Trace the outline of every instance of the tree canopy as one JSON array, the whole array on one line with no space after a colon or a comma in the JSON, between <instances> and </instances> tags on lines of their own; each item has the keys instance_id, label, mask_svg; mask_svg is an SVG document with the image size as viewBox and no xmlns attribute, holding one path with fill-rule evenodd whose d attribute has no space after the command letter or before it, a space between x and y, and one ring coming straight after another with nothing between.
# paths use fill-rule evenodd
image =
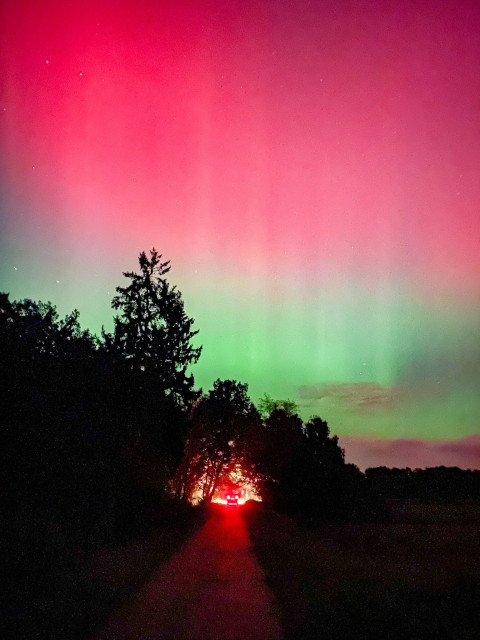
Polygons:
<instances>
[{"instance_id":1,"label":"tree canopy","mask_svg":"<svg viewBox=\"0 0 480 640\"><path fill-rule=\"evenodd\" d=\"M187 438L184 457L179 476L182 494L189 499L195 491L200 491L202 499L207 501L211 499L220 480L239 470L244 477L250 466L248 451L249 432L253 426L260 424L260 415L247 395L248 385L232 380L223 380L217 379L209 393L200 399L193 410L191 418L192 426Z\"/></svg>"},{"instance_id":2,"label":"tree canopy","mask_svg":"<svg viewBox=\"0 0 480 640\"><path fill-rule=\"evenodd\" d=\"M198 361L203 347L193 347L192 339L198 334L198 330L191 330L195 320L185 314L184 303L180 291L169 283L164 276L170 272L170 261L162 262L162 256L153 247L149 259L144 251L139 256L140 273L124 272L123 274L130 282L126 287L116 287L117 294L112 301L112 307L119 312L114 319L114 331L112 337L106 336L114 350L129 362L132 372L154 374L161 388L168 394L172 394L175 399L187 404L195 397L193 376L187 374L187 369Z\"/></svg>"}]
</instances>

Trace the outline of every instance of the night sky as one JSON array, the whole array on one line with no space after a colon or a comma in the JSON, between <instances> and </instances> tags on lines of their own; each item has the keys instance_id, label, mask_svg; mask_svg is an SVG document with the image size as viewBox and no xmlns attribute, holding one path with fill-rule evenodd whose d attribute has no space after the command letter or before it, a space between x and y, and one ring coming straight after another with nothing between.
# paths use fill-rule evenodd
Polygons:
<instances>
[{"instance_id":1,"label":"night sky","mask_svg":"<svg viewBox=\"0 0 480 640\"><path fill-rule=\"evenodd\" d=\"M111 298L124 270L136 269L138 252L155 246L172 264L170 279L183 293L187 313L195 317L203 353L193 371L197 385L207 390L218 376L247 382L254 402L264 393L298 401L304 418L319 413L342 439L348 461L364 466L480 465L480 3L473 1L222 0L190 2L148 0L46 1L3 0L0 11L1 70L0 123L1 289L12 297L51 300L63 315L78 307L82 325L96 332L112 326Z\"/></svg>"}]
</instances>

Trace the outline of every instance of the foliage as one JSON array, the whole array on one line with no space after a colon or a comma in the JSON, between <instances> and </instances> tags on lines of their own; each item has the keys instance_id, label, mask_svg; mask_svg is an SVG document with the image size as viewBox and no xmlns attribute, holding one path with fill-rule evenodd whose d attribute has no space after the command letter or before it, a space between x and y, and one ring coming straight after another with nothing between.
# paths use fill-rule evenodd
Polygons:
<instances>
[{"instance_id":1,"label":"foliage","mask_svg":"<svg viewBox=\"0 0 480 640\"><path fill-rule=\"evenodd\" d=\"M193 321L185 315L181 294L164 280L169 267L154 250L150 259L140 254L141 275L127 273L132 285L119 289L115 304L122 313L117 317L113 336L104 332L100 340L80 328L78 310L61 319L53 304L27 300L11 302L7 293L0 294L1 389L0 406L2 420L0 470L4 500L14 511L40 508L71 524L81 538L81 545L96 545L116 536L128 517L126 496L136 492L135 486L159 495L168 491L171 478L181 458L189 420L184 406L195 395L192 376L186 376L186 367L198 359L201 349L194 349L189 342L196 333L191 328Z\"/></svg>"},{"instance_id":2,"label":"foliage","mask_svg":"<svg viewBox=\"0 0 480 640\"><path fill-rule=\"evenodd\" d=\"M79 322L79 312L75 310L63 319L59 319L59 315L56 309L51 303L35 302L29 299L18 302L10 302L8 294L0 293L0 329L2 337L2 349L4 357L9 359L10 364L49 358L74 359L80 359L92 354L95 348L95 338L86 330L81 330Z\"/></svg>"},{"instance_id":3,"label":"foliage","mask_svg":"<svg viewBox=\"0 0 480 640\"><path fill-rule=\"evenodd\" d=\"M261 462L264 494L271 499L274 505L278 508L310 518L338 517L345 510L352 497L344 494L345 479L347 475L352 475L352 470L344 463L344 451L339 447L337 436L331 436L327 423L316 416L304 425L298 415L289 413L283 409L275 408L265 421L264 446Z\"/></svg>"},{"instance_id":4,"label":"foliage","mask_svg":"<svg viewBox=\"0 0 480 640\"><path fill-rule=\"evenodd\" d=\"M264 393L262 397L259 400L258 405L258 409L263 418L267 417L276 409L280 409L290 415L296 414L298 411L298 405L293 401L289 399L285 400L276 400L271 397L268 393Z\"/></svg>"},{"instance_id":5,"label":"foliage","mask_svg":"<svg viewBox=\"0 0 480 640\"><path fill-rule=\"evenodd\" d=\"M241 468L244 478L250 466L248 451L249 433L254 425L259 424L261 418L247 394L248 385L231 380L223 380L217 379L209 393L198 401L192 413L192 427L187 439L184 457L178 475L179 491L183 497L189 498L196 489L201 488L201 498L207 501L211 499L220 480Z\"/></svg>"},{"instance_id":6,"label":"foliage","mask_svg":"<svg viewBox=\"0 0 480 640\"><path fill-rule=\"evenodd\" d=\"M278 508L316 518L336 517L344 513L351 497L347 492L354 490L362 475L354 465L345 465L343 450L339 447L337 436L331 436L327 423L316 416L305 424L294 411L294 403L274 400L266 394L261 405L264 417L256 410L247 394L247 385L229 380L217 380L209 394L200 399L192 413L192 426L186 440L185 453L176 478L176 492L182 497L187 499L200 490L202 499L207 501L211 499L218 484L229 476L239 475L243 481L253 485L261 496Z\"/></svg>"},{"instance_id":7,"label":"foliage","mask_svg":"<svg viewBox=\"0 0 480 640\"><path fill-rule=\"evenodd\" d=\"M143 251L139 257L140 273L124 272L124 276L130 280L129 286L116 288L117 294L112 301L112 307L120 313L116 316L113 336L104 336L113 350L120 354L129 363L131 370L144 378L143 374L154 375L161 389L181 403L187 405L197 396L193 390L194 379L192 375L187 375L187 368L198 361L202 347L193 347L192 340L198 332L191 329L195 319L186 316L182 295L175 286L171 286L164 276L170 271L170 261L162 262L162 255L152 248L149 259Z\"/></svg>"},{"instance_id":8,"label":"foliage","mask_svg":"<svg viewBox=\"0 0 480 640\"><path fill-rule=\"evenodd\" d=\"M480 502L480 470L465 470L454 467L439 466L424 469L396 468L377 467L366 469L365 478L370 492L380 500L416 500L421 502L448 503L454 501L467 500Z\"/></svg>"}]
</instances>

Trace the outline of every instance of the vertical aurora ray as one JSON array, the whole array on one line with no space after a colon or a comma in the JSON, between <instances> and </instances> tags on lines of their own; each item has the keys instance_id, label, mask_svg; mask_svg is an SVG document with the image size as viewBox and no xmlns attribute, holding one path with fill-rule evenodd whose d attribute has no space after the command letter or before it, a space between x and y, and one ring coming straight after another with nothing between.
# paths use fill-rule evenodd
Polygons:
<instances>
[{"instance_id":1,"label":"vertical aurora ray","mask_svg":"<svg viewBox=\"0 0 480 640\"><path fill-rule=\"evenodd\" d=\"M253 399L264 393L298 399L305 416L319 412L342 437L450 439L478 434L480 366L480 227L479 223L480 110L480 10L476 2L375 3L331 2L218 2L88 1L83 4L10 0L2 4L0 20L3 81L0 106L1 180L1 288L16 298L52 299L63 313L78 306L83 323L96 331L112 322L109 303L123 270L134 268L137 252L154 245L174 264L170 276L183 292L188 312L195 316L204 350L194 372L198 385L208 388L216 377L232 377L248 382Z\"/></svg>"}]
</instances>

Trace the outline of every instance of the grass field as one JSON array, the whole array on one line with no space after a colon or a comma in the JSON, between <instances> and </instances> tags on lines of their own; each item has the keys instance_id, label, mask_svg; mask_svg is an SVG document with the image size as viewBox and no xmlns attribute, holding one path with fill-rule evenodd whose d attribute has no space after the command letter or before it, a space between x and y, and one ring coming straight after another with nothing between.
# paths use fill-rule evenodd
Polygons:
<instances>
[{"instance_id":1,"label":"grass field","mask_svg":"<svg viewBox=\"0 0 480 640\"><path fill-rule=\"evenodd\" d=\"M435 510L435 517L429 523L425 514L417 507L415 521L330 525L313 530L300 526L284 515L262 510L254 510L247 516L256 554L282 612L282 622L286 639L362 639L381 638L411 640L448 638L473 640L480 638L480 523L475 516L464 522L439 514L440 507Z\"/></svg>"}]
</instances>

